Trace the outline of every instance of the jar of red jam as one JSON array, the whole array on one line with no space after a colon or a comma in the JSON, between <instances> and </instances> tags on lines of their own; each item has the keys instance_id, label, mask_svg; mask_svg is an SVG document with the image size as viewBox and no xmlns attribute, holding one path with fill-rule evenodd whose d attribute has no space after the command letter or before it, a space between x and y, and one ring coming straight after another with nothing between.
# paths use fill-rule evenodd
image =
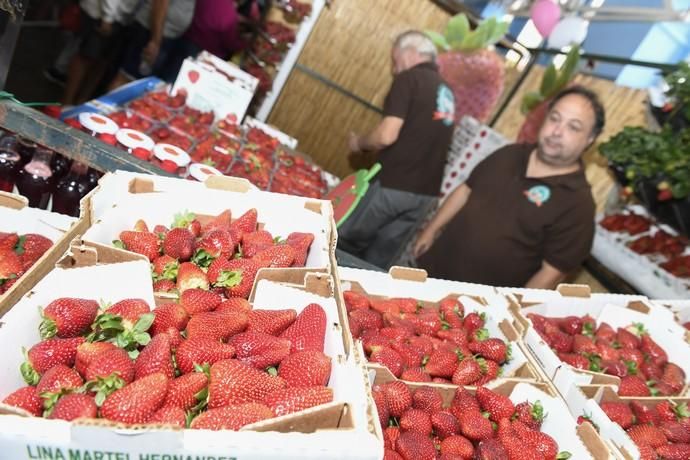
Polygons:
<instances>
[{"instance_id":1,"label":"jar of red jam","mask_svg":"<svg viewBox=\"0 0 690 460\"><path fill-rule=\"evenodd\" d=\"M187 152L176 146L170 144L160 143L153 148L153 154L156 160L155 163L162 169L168 172L182 177L186 177L188 173L188 169L191 159Z\"/></svg>"},{"instance_id":2,"label":"jar of red jam","mask_svg":"<svg viewBox=\"0 0 690 460\"><path fill-rule=\"evenodd\" d=\"M155 144L151 138L145 134L135 130L124 128L116 132L117 146L131 154L134 154L135 149L137 149L137 157L148 160ZM148 158L142 158L144 151L149 153L145 156Z\"/></svg>"},{"instance_id":3,"label":"jar of red jam","mask_svg":"<svg viewBox=\"0 0 690 460\"><path fill-rule=\"evenodd\" d=\"M119 128L119 127L114 121L107 117L96 113L88 112L83 112L78 115L78 118L83 130L93 136L108 135L115 135Z\"/></svg>"},{"instance_id":4,"label":"jar of red jam","mask_svg":"<svg viewBox=\"0 0 690 460\"><path fill-rule=\"evenodd\" d=\"M219 176L224 175L214 167L201 163L192 163L189 167L189 174L188 179L195 180L201 182L205 182L209 177L214 176Z\"/></svg>"}]
</instances>

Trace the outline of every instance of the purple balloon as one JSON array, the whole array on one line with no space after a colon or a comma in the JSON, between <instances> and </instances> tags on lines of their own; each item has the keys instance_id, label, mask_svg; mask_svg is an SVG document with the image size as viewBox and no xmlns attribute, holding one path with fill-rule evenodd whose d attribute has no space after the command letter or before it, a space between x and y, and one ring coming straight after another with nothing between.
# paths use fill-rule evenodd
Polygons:
<instances>
[{"instance_id":1,"label":"purple balloon","mask_svg":"<svg viewBox=\"0 0 690 460\"><path fill-rule=\"evenodd\" d=\"M532 6L531 13L531 18L537 30L544 38L548 37L554 28L560 20L561 10L559 5L550 0L539 0Z\"/></svg>"}]
</instances>

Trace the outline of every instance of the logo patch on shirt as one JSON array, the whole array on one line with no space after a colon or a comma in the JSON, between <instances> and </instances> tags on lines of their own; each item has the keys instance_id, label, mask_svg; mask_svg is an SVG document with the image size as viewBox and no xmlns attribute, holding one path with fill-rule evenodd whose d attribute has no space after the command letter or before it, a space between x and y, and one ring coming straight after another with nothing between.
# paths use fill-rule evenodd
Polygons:
<instances>
[{"instance_id":1,"label":"logo patch on shirt","mask_svg":"<svg viewBox=\"0 0 690 460\"><path fill-rule=\"evenodd\" d=\"M527 190L523 192L529 201L533 203L538 207L549 200L551 193L550 189L546 186L542 185L536 185Z\"/></svg>"},{"instance_id":2,"label":"logo patch on shirt","mask_svg":"<svg viewBox=\"0 0 690 460\"><path fill-rule=\"evenodd\" d=\"M433 120L441 120L447 126L453 125L454 119L455 103L453 94L449 87L444 84L440 84L437 93L437 108L433 116Z\"/></svg>"}]
</instances>

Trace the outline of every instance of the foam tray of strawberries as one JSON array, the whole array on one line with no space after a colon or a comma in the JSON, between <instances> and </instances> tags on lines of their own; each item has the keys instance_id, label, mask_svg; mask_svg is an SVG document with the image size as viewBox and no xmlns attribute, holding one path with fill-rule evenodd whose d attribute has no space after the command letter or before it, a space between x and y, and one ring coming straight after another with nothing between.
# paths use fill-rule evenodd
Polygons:
<instances>
[{"instance_id":1,"label":"foam tray of strawberries","mask_svg":"<svg viewBox=\"0 0 690 460\"><path fill-rule=\"evenodd\" d=\"M382 298L348 290L343 293L351 332L354 338L360 340L369 362L383 365L397 378L407 381L480 386L503 377L525 376L536 378L529 367L528 361L521 348L514 342L509 342L497 323L491 319L490 310L468 297L449 297L440 301L438 305L424 305L413 298Z\"/></svg>"},{"instance_id":2,"label":"foam tray of strawberries","mask_svg":"<svg viewBox=\"0 0 690 460\"><path fill-rule=\"evenodd\" d=\"M530 384L502 385L494 389L479 387L469 390L459 386L456 390L445 388L441 389L420 384L406 384L400 381L386 382L375 382L372 390L384 436L385 458L394 458L419 459L454 458L508 459L513 460L571 458L584 459L593 458L588 449L578 435L578 427L563 402Z\"/></svg>"}]
</instances>

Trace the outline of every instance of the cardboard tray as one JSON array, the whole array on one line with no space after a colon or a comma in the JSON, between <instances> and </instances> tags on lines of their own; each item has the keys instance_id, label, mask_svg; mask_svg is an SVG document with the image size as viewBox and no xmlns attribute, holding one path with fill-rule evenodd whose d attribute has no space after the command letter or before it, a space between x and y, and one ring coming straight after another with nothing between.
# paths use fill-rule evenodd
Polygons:
<instances>
[{"instance_id":1,"label":"cardboard tray","mask_svg":"<svg viewBox=\"0 0 690 460\"><path fill-rule=\"evenodd\" d=\"M255 307L264 309L294 307L299 311L311 302L319 302L327 312L328 324L325 352L333 358L330 386L334 389L334 402L294 414L253 424L237 432L171 429L163 427L118 425L102 420L88 420L69 422L22 416L21 411L0 405L0 443L7 458L44 457L50 453L54 457L97 458L98 453L118 458L163 458L168 455L206 455L215 458L239 458L248 459L271 458L327 458L378 459L383 455L382 434L373 422L376 415L367 385L367 377L360 363L345 356L338 323L337 304L333 296L332 281L327 275L316 274L316 278L307 277L302 286L284 284L263 279L258 282L252 296ZM129 297L140 297L153 305L155 301L150 282L149 264L139 256L109 248L98 248L75 241L69 254L4 317L0 329L0 343L9 351L0 361L0 369L5 377L0 383L0 394L4 395L23 385L18 369L22 359L21 346L29 347L38 341L39 306L45 304L56 297L69 295L100 299L114 302Z\"/></svg>"}]
</instances>

